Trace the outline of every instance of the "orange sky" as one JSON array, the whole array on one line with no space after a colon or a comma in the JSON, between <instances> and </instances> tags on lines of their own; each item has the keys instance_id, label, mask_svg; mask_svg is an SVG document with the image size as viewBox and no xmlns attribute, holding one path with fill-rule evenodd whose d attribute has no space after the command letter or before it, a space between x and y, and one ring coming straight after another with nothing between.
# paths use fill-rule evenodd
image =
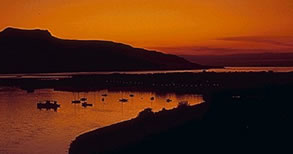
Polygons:
<instances>
[{"instance_id":1,"label":"orange sky","mask_svg":"<svg viewBox=\"0 0 293 154\"><path fill-rule=\"evenodd\" d=\"M138 47L142 47L152 49L158 49L165 52L183 54L227 54L226 49L230 49L227 53L237 53L239 48L243 52L257 51L266 52L293 52L293 0L0 0L0 29L2 30L9 26L23 28L34 28L49 29L51 33L57 37L75 39L98 39L109 40L126 43Z\"/></svg>"}]
</instances>

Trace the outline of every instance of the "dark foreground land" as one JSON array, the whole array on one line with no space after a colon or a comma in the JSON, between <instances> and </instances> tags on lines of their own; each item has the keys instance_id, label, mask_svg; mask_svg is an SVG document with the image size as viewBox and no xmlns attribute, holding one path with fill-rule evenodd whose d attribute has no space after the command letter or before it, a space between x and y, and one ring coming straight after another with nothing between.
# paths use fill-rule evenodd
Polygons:
<instances>
[{"instance_id":1,"label":"dark foreground land","mask_svg":"<svg viewBox=\"0 0 293 154\"><path fill-rule=\"evenodd\" d=\"M94 153L193 153L243 153L253 153L257 152L261 153L268 152L285 153L292 152L292 110L293 104L292 85L289 87L284 86L278 87L270 86L259 89L233 89L215 92L210 95L205 95L206 102L196 106L180 106L176 109L169 111L162 111L158 113L153 113L148 110L143 111L135 119L118 124L93 131L82 135L78 137L71 143L69 154Z\"/></svg>"},{"instance_id":2,"label":"dark foreground land","mask_svg":"<svg viewBox=\"0 0 293 154\"><path fill-rule=\"evenodd\" d=\"M124 122L90 132L77 137L70 146L69 153L74 154L78 153L82 154L93 153L193 153L202 152L209 153L213 152L220 153L224 152L235 153L252 153L259 152L290 153L292 142L292 130L293 77L293 73L282 73L260 72L258 73L187 73L136 75L123 75L119 74L91 76L77 76L70 79L50 80L22 79L11 79L1 80L0 85L18 86L31 92L35 89L40 88L53 88L57 90L83 91L97 90L111 87L110 90L121 90L126 89L148 91L186 93L198 93L204 96L205 103L195 106L181 105L176 109L169 111L164 110L158 113L153 113L149 108L139 114L137 118Z\"/></svg>"},{"instance_id":3,"label":"dark foreground land","mask_svg":"<svg viewBox=\"0 0 293 154\"><path fill-rule=\"evenodd\" d=\"M135 119L111 126L87 133L78 137L71 145L69 153L171 153L224 152L239 153L243 152L248 153L261 152L259 153L269 152L286 153L292 151L291 147L292 135L292 108L293 99L292 95L293 87L293 82L292 73L271 73L264 72L260 73L227 73L215 74L211 73L193 74L153 75L150 79L156 88L163 91L170 90L176 90L180 92L192 92L194 91L202 93L206 102L196 106L187 106L181 105L176 109L169 111L162 111L158 113L153 113L149 110L142 111ZM168 85L175 84L175 86Z\"/></svg>"}]
</instances>

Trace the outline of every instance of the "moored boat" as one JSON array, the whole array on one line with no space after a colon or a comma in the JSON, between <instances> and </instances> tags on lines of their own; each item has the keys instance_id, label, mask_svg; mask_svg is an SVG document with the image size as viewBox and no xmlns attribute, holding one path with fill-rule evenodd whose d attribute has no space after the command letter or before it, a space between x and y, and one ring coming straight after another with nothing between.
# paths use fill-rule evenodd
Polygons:
<instances>
[{"instance_id":1,"label":"moored boat","mask_svg":"<svg viewBox=\"0 0 293 154\"><path fill-rule=\"evenodd\" d=\"M82 102L79 100L73 100L72 103L75 104L80 104Z\"/></svg>"},{"instance_id":2,"label":"moored boat","mask_svg":"<svg viewBox=\"0 0 293 154\"><path fill-rule=\"evenodd\" d=\"M48 109L53 109L57 110L60 106L60 104L57 104L57 101L53 101L48 100L44 101L42 103L42 101L37 103L37 108L40 109L45 109L50 110Z\"/></svg>"},{"instance_id":3,"label":"moored boat","mask_svg":"<svg viewBox=\"0 0 293 154\"><path fill-rule=\"evenodd\" d=\"M171 99L167 99L166 102L169 103L173 101Z\"/></svg>"},{"instance_id":4,"label":"moored boat","mask_svg":"<svg viewBox=\"0 0 293 154\"><path fill-rule=\"evenodd\" d=\"M82 105L84 107L93 106L93 104L90 104L86 102L83 102Z\"/></svg>"},{"instance_id":5,"label":"moored boat","mask_svg":"<svg viewBox=\"0 0 293 154\"><path fill-rule=\"evenodd\" d=\"M119 101L123 103L128 102L128 99L123 98L119 100Z\"/></svg>"},{"instance_id":6,"label":"moored boat","mask_svg":"<svg viewBox=\"0 0 293 154\"><path fill-rule=\"evenodd\" d=\"M87 101L87 98L81 98L80 101Z\"/></svg>"},{"instance_id":7,"label":"moored boat","mask_svg":"<svg viewBox=\"0 0 293 154\"><path fill-rule=\"evenodd\" d=\"M101 96L105 97L109 96L107 94L102 94Z\"/></svg>"}]
</instances>

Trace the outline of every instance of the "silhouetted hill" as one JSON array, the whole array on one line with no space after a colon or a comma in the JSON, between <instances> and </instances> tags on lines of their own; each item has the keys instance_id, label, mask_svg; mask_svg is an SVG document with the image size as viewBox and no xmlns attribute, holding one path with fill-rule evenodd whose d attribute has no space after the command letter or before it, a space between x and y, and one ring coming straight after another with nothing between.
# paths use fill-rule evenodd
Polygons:
<instances>
[{"instance_id":1,"label":"silhouetted hill","mask_svg":"<svg viewBox=\"0 0 293 154\"><path fill-rule=\"evenodd\" d=\"M18 73L41 72L72 72L107 71L123 71L146 70L159 70L182 69L197 69L208 68L205 66L195 64L174 55L170 55L138 48L134 48L128 45L106 41L80 40L66 40L57 38L51 35L48 31L42 30L24 30L12 28L8 28L1 32L0 33L0 49L2 58L0 62L0 73Z\"/></svg>"},{"instance_id":2,"label":"silhouetted hill","mask_svg":"<svg viewBox=\"0 0 293 154\"><path fill-rule=\"evenodd\" d=\"M180 57L184 58L192 62L197 62L204 65L219 66L271 66L293 66L293 53L251 53L249 54L243 54L223 55L180 55Z\"/></svg>"}]
</instances>

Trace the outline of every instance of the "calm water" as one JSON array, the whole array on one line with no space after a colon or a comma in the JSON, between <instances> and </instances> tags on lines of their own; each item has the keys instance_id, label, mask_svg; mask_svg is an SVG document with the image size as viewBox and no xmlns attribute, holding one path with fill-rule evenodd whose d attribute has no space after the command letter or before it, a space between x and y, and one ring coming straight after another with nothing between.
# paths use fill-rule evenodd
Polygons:
<instances>
[{"instance_id":1,"label":"calm water","mask_svg":"<svg viewBox=\"0 0 293 154\"><path fill-rule=\"evenodd\" d=\"M42 90L38 90L33 93L27 93L21 90L12 88L0 88L0 153L23 153L27 154L38 153L66 153L70 143L77 135L93 129L99 128L129 119L136 117L139 112L148 107L152 107L155 112L161 110L162 108L171 109L177 106L179 101L189 101L191 105L202 103L203 101L202 97L198 95L178 95L171 93L164 95L159 95L155 93L147 92L111 92L106 90L86 93L78 93L54 91L49 89ZM39 100L56 100L62 106L56 112L53 110L41 110L37 109L36 104ZM88 98L88 102L95 106L84 108L79 104L72 104L71 101L83 97ZM126 103L120 103L119 98L126 98L130 101ZM103 103L101 94L108 94ZM168 98L174 100L170 103L165 102ZM151 97L156 97L152 102L150 99ZM130 97L130 94L134 94L134 97Z\"/></svg>"},{"instance_id":2,"label":"calm water","mask_svg":"<svg viewBox=\"0 0 293 154\"><path fill-rule=\"evenodd\" d=\"M23 74L2 74L1 73L0 78L51 78L70 78L74 75L90 75L109 74L117 73L126 74L146 74L165 73L172 73L189 72L196 73L203 72L203 70L173 70L171 71L143 71L123 72L82 72L62 73L43 73ZM282 72L293 72L293 67L225 67L227 68L219 69L210 69L206 71L208 72L261 72L265 71Z\"/></svg>"}]
</instances>

